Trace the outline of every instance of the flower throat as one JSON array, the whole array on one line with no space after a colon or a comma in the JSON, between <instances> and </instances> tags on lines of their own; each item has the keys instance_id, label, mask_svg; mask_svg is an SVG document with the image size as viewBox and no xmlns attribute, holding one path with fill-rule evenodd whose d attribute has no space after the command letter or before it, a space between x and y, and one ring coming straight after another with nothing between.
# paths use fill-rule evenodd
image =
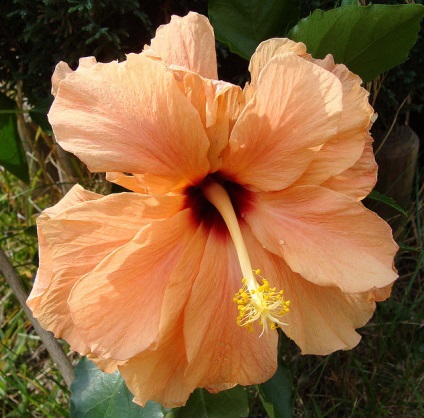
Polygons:
<instances>
[{"instance_id":1,"label":"flower throat","mask_svg":"<svg viewBox=\"0 0 424 418\"><path fill-rule=\"evenodd\" d=\"M253 325L257 320L262 329L261 335L267 334L269 329L275 329L283 325L288 325L282 322L282 317L289 312L290 301L284 299L282 290L278 291L270 286L269 282L262 276L259 269L255 270L252 269L248 253L231 200L227 192L223 186L216 182L209 182L201 188L204 196L218 211L221 215L227 227L235 247L243 276L242 281L243 285L235 295L233 299L237 306L239 314L237 318L237 324L246 328L253 333L254 329ZM257 278L261 280L262 284L259 283Z\"/></svg>"}]
</instances>

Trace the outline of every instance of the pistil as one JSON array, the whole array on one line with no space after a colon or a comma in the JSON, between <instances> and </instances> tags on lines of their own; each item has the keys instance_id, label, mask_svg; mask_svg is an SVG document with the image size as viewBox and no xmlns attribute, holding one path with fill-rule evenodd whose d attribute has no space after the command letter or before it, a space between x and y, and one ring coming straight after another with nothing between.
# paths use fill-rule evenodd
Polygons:
<instances>
[{"instance_id":1,"label":"pistil","mask_svg":"<svg viewBox=\"0 0 424 418\"><path fill-rule=\"evenodd\" d=\"M256 320L262 328L262 334L267 333L269 328L274 329L286 324L282 321L282 317L289 312L290 301L284 300L282 290L278 291L270 286L269 282L265 278L260 275L260 269L253 270L248 253L234 209L229 196L227 192L223 186L216 182L212 182L202 187L203 194L215 207L221 215L227 227L235 247L243 276L242 281L243 285L235 295L233 300L237 305L239 313L237 320L237 324L246 328L252 332L254 331L253 325ZM262 284L258 282L257 277L261 280Z\"/></svg>"}]
</instances>

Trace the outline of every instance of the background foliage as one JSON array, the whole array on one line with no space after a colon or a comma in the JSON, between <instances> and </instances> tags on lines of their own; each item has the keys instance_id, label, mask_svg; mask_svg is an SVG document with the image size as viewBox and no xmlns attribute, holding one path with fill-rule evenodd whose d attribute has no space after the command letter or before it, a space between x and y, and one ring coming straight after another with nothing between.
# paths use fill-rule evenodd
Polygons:
<instances>
[{"instance_id":1,"label":"background foliage","mask_svg":"<svg viewBox=\"0 0 424 418\"><path fill-rule=\"evenodd\" d=\"M25 289L29 291L38 264L35 221L41 210L57 202L75 181L96 192L110 193L110 186L100 174L92 174L78 161L58 148L52 139L50 127L45 116L51 103L50 78L56 63L62 59L75 68L80 57L93 55L100 61L122 60L127 52L140 52L153 36L155 28L169 21L172 14L184 15L191 10L210 16L218 38L217 47L220 79L243 85L248 79L247 60L259 42L269 37L287 35L308 42L301 25L294 27L299 18L316 19L311 13L318 8L326 13L343 4L358 3L350 1L309 0L300 2L293 0L268 0L269 7L258 7L259 1L219 0L160 0L153 2L138 0L0 0L0 158L5 169L0 169L0 241L20 275ZM131 396L117 375L104 375L92 368L86 359L78 364L70 411L73 417L105 416L98 408L87 414L80 407L91 400L83 397L94 382L105 379L105 387L112 390L104 393L107 402L100 406L128 408L128 416L162 416L180 418L191 416L220 417L227 411L229 416L280 417L293 405L293 415L304 417L370 417L379 416L424 417L423 374L424 335L420 331L424 323L424 250L423 237L424 165L421 152L411 202L406 218L399 214L389 220L395 226L395 235L402 248L397 260L400 276L390 300L379 305L374 319L360 331L364 338L356 349L346 352L338 352L326 357L302 356L295 345L281 336L280 367L274 379L259 387L237 388L227 394L214 395L197 390L185 408L169 411L155 404L149 405L149 415L129 402ZM69 392L4 280L0 276L0 415L6 417L65 417L69 415ZM364 77L374 106L379 114L375 129L384 135L390 130L394 120L402 124L409 123L423 138L424 120L424 41L421 33L406 62L386 73L388 67ZM403 41L408 38L398 28L391 34ZM79 361L77 354L69 352L68 356L75 365ZM402 29L410 31L414 24L418 28L417 19ZM286 399L276 391L278 387L285 388ZM284 17L273 21L281 11ZM396 1L376 3L381 3L402 4ZM331 32L330 41L338 35ZM390 36L386 43L393 47ZM393 18L389 13L385 20Z\"/></svg>"}]
</instances>

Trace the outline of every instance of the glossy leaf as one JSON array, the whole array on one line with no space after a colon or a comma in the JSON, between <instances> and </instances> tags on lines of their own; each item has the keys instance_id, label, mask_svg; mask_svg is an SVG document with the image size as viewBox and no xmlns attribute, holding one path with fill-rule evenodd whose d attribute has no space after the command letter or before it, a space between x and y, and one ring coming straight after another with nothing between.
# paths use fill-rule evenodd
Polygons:
<instances>
[{"instance_id":1,"label":"glossy leaf","mask_svg":"<svg viewBox=\"0 0 424 418\"><path fill-rule=\"evenodd\" d=\"M315 58L323 58L330 53L334 56L336 62L345 64L352 71L366 81L371 81L380 74L402 63L406 60L409 51L416 41L420 26L420 20L424 14L424 6L415 4L405 5L371 5L366 7L350 5L341 7L325 12L317 10L311 15L299 22L289 33L289 38L305 43L309 52Z\"/></svg>"},{"instance_id":2,"label":"glossy leaf","mask_svg":"<svg viewBox=\"0 0 424 418\"><path fill-rule=\"evenodd\" d=\"M23 148L17 127L17 119L16 115L17 109L15 102L0 92L0 165L1 165L17 177L26 183L29 183L29 175L27 163L25 156L25 152Z\"/></svg>"},{"instance_id":3,"label":"glossy leaf","mask_svg":"<svg viewBox=\"0 0 424 418\"><path fill-rule=\"evenodd\" d=\"M250 59L251 56L260 42L273 37L280 37L285 35L288 31L299 19L299 2L294 0L209 0L209 17L215 31L215 35L218 40L228 45L231 50L246 59Z\"/></svg>"},{"instance_id":4,"label":"glossy leaf","mask_svg":"<svg viewBox=\"0 0 424 418\"><path fill-rule=\"evenodd\" d=\"M70 417L73 418L142 418L164 418L166 411L160 404L154 402L150 402L143 408L132 402L133 396L126 387L125 383L119 373L109 374L100 371L94 363L83 357L75 369L76 377L71 387Z\"/></svg>"},{"instance_id":5,"label":"glossy leaf","mask_svg":"<svg viewBox=\"0 0 424 418\"><path fill-rule=\"evenodd\" d=\"M277 371L271 379L262 384L258 385L261 401L270 418L288 418L292 417L292 385L290 372L287 366L282 364L279 364Z\"/></svg>"},{"instance_id":6,"label":"glossy leaf","mask_svg":"<svg viewBox=\"0 0 424 418\"><path fill-rule=\"evenodd\" d=\"M209 393L206 389L196 389L191 395L185 406L172 411L166 418L242 418L247 417L249 412L248 397L246 390L239 385L234 388L214 394Z\"/></svg>"}]
</instances>

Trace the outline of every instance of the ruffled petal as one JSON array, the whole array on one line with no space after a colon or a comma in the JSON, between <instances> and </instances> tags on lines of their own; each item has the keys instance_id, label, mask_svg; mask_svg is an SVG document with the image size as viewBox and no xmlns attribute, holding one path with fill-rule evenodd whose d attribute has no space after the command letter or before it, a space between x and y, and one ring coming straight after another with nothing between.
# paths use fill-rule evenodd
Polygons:
<instances>
[{"instance_id":1,"label":"ruffled petal","mask_svg":"<svg viewBox=\"0 0 424 418\"><path fill-rule=\"evenodd\" d=\"M252 194L251 209L245 214L245 218L258 240L270 251L279 256L283 257L292 270L311 282L323 286L335 286L345 292L356 293L368 291L374 287L381 288L393 282L397 277L393 267L393 258L398 248L392 237L391 229L383 220L350 197L322 187L314 186L297 186L280 192Z\"/></svg>"},{"instance_id":2,"label":"ruffled petal","mask_svg":"<svg viewBox=\"0 0 424 418\"><path fill-rule=\"evenodd\" d=\"M217 91L215 100L217 104L216 118L215 123L210 126L206 129L211 145L208 153L208 157L210 165L210 172L214 172L220 169L222 162L222 153L229 143L229 139L233 128L239 116L245 105L245 100L241 88L236 86L223 82L215 86Z\"/></svg>"},{"instance_id":3,"label":"ruffled petal","mask_svg":"<svg viewBox=\"0 0 424 418\"><path fill-rule=\"evenodd\" d=\"M366 324L371 317L375 309L375 301L379 300L374 289L369 292L354 294L347 294L335 287L319 286L306 280L289 268L283 259L263 249L255 239L251 239L245 232L246 244L250 251L252 266L259 267L263 276L267 278L271 286L275 286L279 289L283 289L285 299L290 301L290 312L284 316L284 321L287 325L282 327L283 332L301 348L303 354L325 355L341 349L351 349L359 343L361 336L354 330Z\"/></svg>"},{"instance_id":4,"label":"ruffled petal","mask_svg":"<svg viewBox=\"0 0 424 418\"><path fill-rule=\"evenodd\" d=\"M79 186L75 186L57 205L44 212L37 221L40 238L40 265L34 287L28 300L28 305L45 329L52 331L56 337L64 339L70 343L72 349L81 353L86 353L87 348L73 322L67 303L68 298L74 285L82 276L91 271L114 250L128 243L137 233L141 227L156 217L160 218L170 216L181 208L184 199L180 196L168 197L160 197L144 196L133 193L123 193L104 197L84 190Z\"/></svg>"},{"instance_id":5,"label":"ruffled petal","mask_svg":"<svg viewBox=\"0 0 424 418\"><path fill-rule=\"evenodd\" d=\"M362 155L359 159L353 166L339 174L330 178L323 183L322 186L347 195L352 197L359 201L363 199L371 192L375 185L377 180L377 164L375 160L372 143L373 143L371 136L368 136L366 140Z\"/></svg>"},{"instance_id":6,"label":"ruffled petal","mask_svg":"<svg viewBox=\"0 0 424 418\"><path fill-rule=\"evenodd\" d=\"M340 81L331 73L293 53L287 53L273 57L262 71L258 83L258 87L254 97L245 107L233 129L229 143L229 149L223 155L223 166L221 171L233 181L243 185L250 185L266 191L282 189L289 186L301 176L323 144L332 138L337 132L342 106L342 89Z\"/></svg>"},{"instance_id":7,"label":"ruffled petal","mask_svg":"<svg viewBox=\"0 0 424 418\"><path fill-rule=\"evenodd\" d=\"M188 385L197 387L222 388L237 383L244 385L264 382L274 374L277 364L277 332L258 338L261 331L258 326L253 334L246 329L238 326L236 320L238 313L237 307L233 301L234 294L238 291L241 285L242 274L235 250L229 234L224 235L221 230L216 230L212 228L210 232L199 274L194 283L189 300L184 311L184 336L189 364L185 376Z\"/></svg>"},{"instance_id":8,"label":"ruffled petal","mask_svg":"<svg viewBox=\"0 0 424 418\"><path fill-rule=\"evenodd\" d=\"M343 108L337 133L333 139L325 143L319 152L315 155L313 160L306 171L296 184L314 185L319 185L328 179L341 173L353 166L360 158L363 152L366 139L369 135L369 131L371 120L374 112L368 101L369 94L368 91L361 87L362 81L358 76L352 73L343 65L335 65L332 55L328 55L325 60L313 60L316 64L321 66L336 76L340 80L343 91Z\"/></svg>"},{"instance_id":9,"label":"ruffled petal","mask_svg":"<svg viewBox=\"0 0 424 418\"><path fill-rule=\"evenodd\" d=\"M111 374L118 370L118 366L125 363L125 362L117 360L109 359L103 359L92 354L88 354L87 357L90 360L95 363L98 368L102 371Z\"/></svg>"},{"instance_id":10,"label":"ruffled petal","mask_svg":"<svg viewBox=\"0 0 424 418\"><path fill-rule=\"evenodd\" d=\"M43 226L51 219L55 217L63 211L82 202L100 199L102 196L85 190L79 185L75 185L58 204L44 211L37 220L37 226L39 246L39 253L40 263L34 283L34 285L28 298L27 303L34 315L39 321L44 328L53 332L57 338L63 338L70 342L72 349L81 353L87 353L87 347L75 329L71 320L66 304L67 295L69 291L68 286L66 282L61 286L65 289L57 289L55 266L54 262L56 261L52 254L52 250L48 242L43 233ZM50 302L51 293L55 299L54 303ZM62 301L61 296L65 298Z\"/></svg>"},{"instance_id":11,"label":"ruffled petal","mask_svg":"<svg viewBox=\"0 0 424 418\"><path fill-rule=\"evenodd\" d=\"M127 385L134 396L134 402L144 407L148 400L159 402L166 407L176 407L184 404L193 390L194 386L188 387L184 379L184 375L187 364L184 336L182 332L183 319L181 316L176 322L171 330L161 342L155 350L148 350L141 354L129 360L118 368Z\"/></svg>"},{"instance_id":12,"label":"ruffled petal","mask_svg":"<svg viewBox=\"0 0 424 418\"><path fill-rule=\"evenodd\" d=\"M72 69L68 65L67 63L60 61L56 66L51 80L52 82L52 87L51 91L52 95L56 96L59 87L59 83L63 80L69 75L73 73ZM79 64L78 68L80 71L86 68L88 68L97 63L95 57L84 57L79 59Z\"/></svg>"},{"instance_id":13,"label":"ruffled petal","mask_svg":"<svg viewBox=\"0 0 424 418\"><path fill-rule=\"evenodd\" d=\"M201 225L192 238L174 271L165 292L162 305L159 336L157 346L154 350L148 350L130 360L120 367L120 371L128 387L135 396L134 401L140 405L144 406L148 400L154 400L168 407L174 407L184 404L190 393L194 390L194 386L188 387L184 379L185 370L187 366L187 362L183 330L183 318L180 314L186 301L190 294L193 281L197 276L207 240L206 232Z\"/></svg>"},{"instance_id":14,"label":"ruffled petal","mask_svg":"<svg viewBox=\"0 0 424 418\"><path fill-rule=\"evenodd\" d=\"M311 354L326 355L338 350L348 350L354 348L359 342L362 336L354 330L365 325L373 315L376 306L373 291L354 294L343 293L340 289L333 287L318 286L304 279L300 276L294 273L286 276L285 284L286 296L291 302L291 313L288 327L282 330L301 348L303 354Z\"/></svg>"},{"instance_id":15,"label":"ruffled petal","mask_svg":"<svg viewBox=\"0 0 424 418\"><path fill-rule=\"evenodd\" d=\"M52 85L51 93L54 97L55 96L57 92L59 83L64 79L70 74L73 72L66 62L60 61L56 66L51 79Z\"/></svg>"},{"instance_id":16,"label":"ruffled petal","mask_svg":"<svg viewBox=\"0 0 424 418\"><path fill-rule=\"evenodd\" d=\"M178 190L199 181L207 172L209 168L207 157L209 142L196 111L179 89L171 71L166 69L163 64L150 59L143 55L130 54L126 62L103 64L99 63L84 69L78 69L61 81L56 97L49 114L49 119L53 127L58 143L66 150L74 153L93 171L132 173L143 174L143 181L151 192L165 193L172 190Z\"/></svg>"},{"instance_id":17,"label":"ruffled petal","mask_svg":"<svg viewBox=\"0 0 424 418\"><path fill-rule=\"evenodd\" d=\"M208 153L208 157L210 168L209 172L215 172L221 167L221 154L224 148L227 147L229 138L233 127L245 104L244 96L240 87L226 82L206 79L195 73L181 70L173 70L174 74L180 88L198 112L210 144Z\"/></svg>"},{"instance_id":18,"label":"ruffled petal","mask_svg":"<svg viewBox=\"0 0 424 418\"><path fill-rule=\"evenodd\" d=\"M49 217L53 218L63 211L79 204L88 201L96 200L104 197L105 196L84 189L83 187L76 183L71 189L57 204L51 207L45 209L40 216L40 218L45 215Z\"/></svg>"},{"instance_id":19,"label":"ruffled petal","mask_svg":"<svg viewBox=\"0 0 424 418\"><path fill-rule=\"evenodd\" d=\"M143 182L143 176L135 174L136 175L127 175L123 173L115 172L106 172L106 180L107 180L120 186L138 193L144 194L149 193Z\"/></svg>"},{"instance_id":20,"label":"ruffled petal","mask_svg":"<svg viewBox=\"0 0 424 418\"><path fill-rule=\"evenodd\" d=\"M273 38L260 43L255 52L252 56L249 65L249 71L251 75L251 80L250 84L255 90L256 88L260 74L263 69L274 56L290 52L294 53L299 56L307 58L311 56L306 51L306 46L300 42L295 42L287 38Z\"/></svg>"},{"instance_id":21,"label":"ruffled petal","mask_svg":"<svg viewBox=\"0 0 424 418\"><path fill-rule=\"evenodd\" d=\"M316 155L306 171L296 183L297 185L304 184L313 184L320 185L329 178L337 175L351 167L358 161L364 148L365 138L369 135L368 131L373 110L368 102L369 93L361 87L362 80L356 75L352 73L343 65L336 65L331 54L322 60L316 60L306 53L306 46L302 43L297 43L288 39L270 39L260 44L252 58L249 67L253 79L247 89L251 96L256 89L259 74L273 56L287 52L294 52L299 56L308 60L337 76L342 84L343 94L343 110L337 135L331 140L325 143L321 149Z\"/></svg>"},{"instance_id":22,"label":"ruffled petal","mask_svg":"<svg viewBox=\"0 0 424 418\"><path fill-rule=\"evenodd\" d=\"M215 41L213 29L206 17L190 11L187 16L181 17L173 15L169 24L163 25L157 29L155 38L152 39L151 46L146 46L144 53L161 59L168 65L175 65L183 67L197 73L203 77L211 79L218 79L215 46Z\"/></svg>"},{"instance_id":23,"label":"ruffled petal","mask_svg":"<svg viewBox=\"0 0 424 418\"><path fill-rule=\"evenodd\" d=\"M80 185L75 185L57 204L43 211L37 220L37 229L39 245L39 253L40 263L35 282L27 302L31 309L36 309L40 302L39 297L45 293L51 282L53 274L53 264L51 251L43 233L42 225L50 219L55 217L61 212L80 203L87 201L93 201L102 198L103 196L83 189Z\"/></svg>"},{"instance_id":24,"label":"ruffled petal","mask_svg":"<svg viewBox=\"0 0 424 418\"><path fill-rule=\"evenodd\" d=\"M174 315L178 306L184 303L184 295L190 290L179 284L182 279L180 265L180 261L186 257L186 249L195 234L196 228L192 220L191 210L186 209L166 219L153 221L145 225L131 241L106 256L95 269L84 276L73 286L68 302L74 323L82 337L89 347L91 352L103 358L112 358L118 360L127 360L149 348L154 350L160 334L160 327L165 329L175 321L175 316L166 315L170 308L163 304L167 301L173 308ZM174 299L170 301L165 297L172 285Z\"/></svg>"}]
</instances>

